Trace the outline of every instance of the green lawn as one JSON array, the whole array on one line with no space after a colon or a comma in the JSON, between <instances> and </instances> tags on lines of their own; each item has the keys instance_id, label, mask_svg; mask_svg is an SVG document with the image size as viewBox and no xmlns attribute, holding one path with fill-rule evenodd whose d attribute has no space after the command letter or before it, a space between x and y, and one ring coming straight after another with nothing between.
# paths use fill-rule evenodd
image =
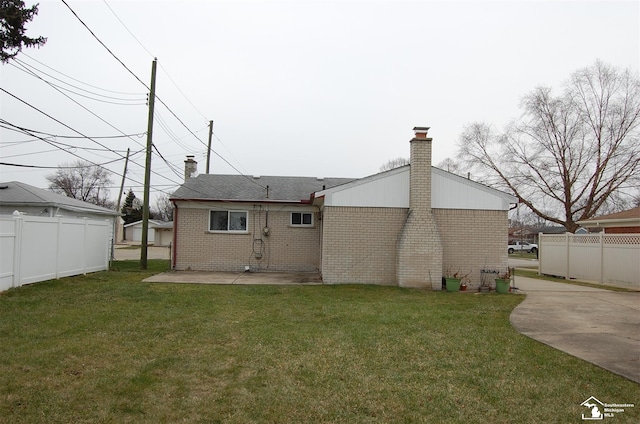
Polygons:
<instances>
[{"instance_id":1,"label":"green lawn","mask_svg":"<svg viewBox=\"0 0 640 424\"><path fill-rule=\"evenodd\" d=\"M166 261L149 261L150 272L137 271L137 262L116 262L115 270L36 284L0 293L0 423L165 422L292 422L332 422L567 423L580 422L580 414L589 411L579 405L591 395L606 403L634 403L638 406L612 418L613 423L640 421L640 385L520 335L509 325L509 313L525 298L521 295L445 293L376 286L223 286L148 284L140 281L155 270L166 270Z\"/></svg>"},{"instance_id":2,"label":"green lawn","mask_svg":"<svg viewBox=\"0 0 640 424\"><path fill-rule=\"evenodd\" d=\"M526 259L531 259L535 260L539 259L536 253L529 253L525 251L520 251L522 252L516 252L509 254L510 259L511 258Z\"/></svg>"}]
</instances>

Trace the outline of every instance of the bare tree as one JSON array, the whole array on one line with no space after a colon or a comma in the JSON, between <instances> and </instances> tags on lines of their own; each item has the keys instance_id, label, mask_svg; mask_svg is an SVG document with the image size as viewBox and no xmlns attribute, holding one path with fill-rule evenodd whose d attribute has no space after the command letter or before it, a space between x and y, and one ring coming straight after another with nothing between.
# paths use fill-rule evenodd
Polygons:
<instances>
[{"instance_id":1,"label":"bare tree","mask_svg":"<svg viewBox=\"0 0 640 424\"><path fill-rule=\"evenodd\" d=\"M460 162L448 157L442 161L437 165L437 167L448 172L455 174L461 175L462 171Z\"/></svg>"},{"instance_id":2,"label":"bare tree","mask_svg":"<svg viewBox=\"0 0 640 424\"><path fill-rule=\"evenodd\" d=\"M108 187L112 182L108 170L85 161L79 160L71 164L64 164L54 173L44 177L50 182L49 189L57 193L73 198L109 208L114 208L114 202L109 199L109 191Z\"/></svg>"},{"instance_id":3,"label":"bare tree","mask_svg":"<svg viewBox=\"0 0 640 424\"><path fill-rule=\"evenodd\" d=\"M640 147L639 140L640 114L640 80L628 70L619 70L598 61L593 66L576 71L566 84L563 94L555 97L549 87L539 87L526 96L522 101L523 114L520 120L513 123L501 134L485 123L474 123L466 127L459 141L459 155L468 168L484 176L484 182L514 192L526 206L543 219L562 225L572 233L578 228L577 221L591 218L600 212L619 208L623 199L627 202L633 200L624 193L640 184Z\"/></svg>"},{"instance_id":4,"label":"bare tree","mask_svg":"<svg viewBox=\"0 0 640 424\"><path fill-rule=\"evenodd\" d=\"M410 163L409 159L398 157L399 158L392 159L388 161L380 167L380 171L382 172L386 171L407 165Z\"/></svg>"},{"instance_id":5,"label":"bare tree","mask_svg":"<svg viewBox=\"0 0 640 424\"><path fill-rule=\"evenodd\" d=\"M169 199L168 195L164 194L156 198L155 203L155 208L153 208L153 214L155 217L164 221L173 221L173 205Z\"/></svg>"}]
</instances>

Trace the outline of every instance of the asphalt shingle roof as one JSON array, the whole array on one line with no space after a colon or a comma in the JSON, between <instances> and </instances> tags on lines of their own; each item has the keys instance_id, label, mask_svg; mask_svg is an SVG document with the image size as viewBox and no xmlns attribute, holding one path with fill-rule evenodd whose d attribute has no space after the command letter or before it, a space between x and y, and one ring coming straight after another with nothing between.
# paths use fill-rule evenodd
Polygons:
<instances>
[{"instance_id":1,"label":"asphalt shingle roof","mask_svg":"<svg viewBox=\"0 0 640 424\"><path fill-rule=\"evenodd\" d=\"M588 220L580 221L585 223L589 222L593 222L607 220L623 219L627 219L640 218L640 207L636 207L631 209L619 212L595 217Z\"/></svg>"},{"instance_id":2,"label":"asphalt shingle roof","mask_svg":"<svg viewBox=\"0 0 640 424\"><path fill-rule=\"evenodd\" d=\"M27 206L46 206L57 207L77 211L83 211L108 215L121 215L118 212L89 203L35 187L21 182L12 181L8 182L0 183L0 204L6 205Z\"/></svg>"},{"instance_id":3,"label":"asphalt shingle roof","mask_svg":"<svg viewBox=\"0 0 640 424\"><path fill-rule=\"evenodd\" d=\"M257 178L240 175L201 174L196 177L188 179L170 198L174 200L184 199L248 201L281 201L298 202L310 199L312 193L333 187L353 181L353 178L327 178L319 179L315 177L262 176Z\"/></svg>"}]
</instances>

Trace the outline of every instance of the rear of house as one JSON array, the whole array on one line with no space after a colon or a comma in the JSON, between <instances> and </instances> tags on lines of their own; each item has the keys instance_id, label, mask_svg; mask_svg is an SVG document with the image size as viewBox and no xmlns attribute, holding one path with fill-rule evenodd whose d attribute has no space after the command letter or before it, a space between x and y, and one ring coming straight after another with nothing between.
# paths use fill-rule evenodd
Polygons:
<instances>
[{"instance_id":1,"label":"rear of house","mask_svg":"<svg viewBox=\"0 0 640 424\"><path fill-rule=\"evenodd\" d=\"M428 127L415 127L415 138L410 140L411 165L359 179L292 177L250 177L238 175L201 175L186 179L185 184L171 197L174 204L174 269L180 270L225 271L241 272L248 269L254 271L320 272L325 283L354 283L383 284L440 289L442 276L449 270L469 274L471 285L480 285L485 271L507 268L507 212L517 198L431 166L431 138L427 137ZM194 166L191 158L185 162L186 168Z\"/></svg>"}]
</instances>

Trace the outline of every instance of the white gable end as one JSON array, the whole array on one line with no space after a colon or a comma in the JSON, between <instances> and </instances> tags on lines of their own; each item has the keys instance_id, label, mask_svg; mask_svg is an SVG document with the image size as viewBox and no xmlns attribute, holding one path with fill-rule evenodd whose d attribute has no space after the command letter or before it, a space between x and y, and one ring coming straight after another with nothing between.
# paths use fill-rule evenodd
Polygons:
<instances>
[{"instance_id":1,"label":"white gable end","mask_svg":"<svg viewBox=\"0 0 640 424\"><path fill-rule=\"evenodd\" d=\"M325 205L338 206L367 207L385 207L408 208L409 202L409 170L407 166L406 169L393 170L382 174L378 174L321 192L319 193L326 193L325 198Z\"/></svg>"},{"instance_id":2,"label":"white gable end","mask_svg":"<svg viewBox=\"0 0 640 424\"><path fill-rule=\"evenodd\" d=\"M324 206L409 208L410 171L408 166L400 168L315 193L315 198L324 197ZM443 209L492 210L508 210L511 204L517 201L515 197L436 168L432 168L432 208Z\"/></svg>"}]
</instances>

